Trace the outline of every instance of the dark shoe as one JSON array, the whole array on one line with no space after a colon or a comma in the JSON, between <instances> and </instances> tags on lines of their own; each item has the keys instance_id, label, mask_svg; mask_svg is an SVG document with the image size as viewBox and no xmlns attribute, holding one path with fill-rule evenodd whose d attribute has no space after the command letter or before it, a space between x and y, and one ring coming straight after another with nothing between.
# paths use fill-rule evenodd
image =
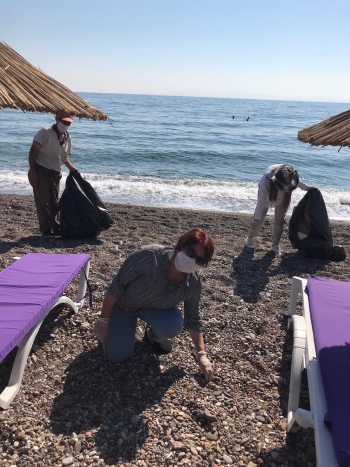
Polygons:
<instances>
[{"instance_id":1,"label":"dark shoe","mask_svg":"<svg viewBox=\"0 0 350 467\"><path fill-rule=\"evenodd\" d=\"M48 229L42 233L42 236L45 237L54 237L54 235L51 230L52 229Z\"/></svg>"},{"instance_id":2,"label":"dark shoe","mask_svg":"<svg viewBox=\"0 0 350 467\"><path fill-rule=\"evenodd\" d=\"M172 345L170 341L171 340L166 339L160 342L156 342L152 343L149 339L147 334L147 330L151 328L147 326L144 337L147 342L151 344L154 350L154 353L158 355L164 355L170 353L172 350Z\"/></svg>"}]
</instances>

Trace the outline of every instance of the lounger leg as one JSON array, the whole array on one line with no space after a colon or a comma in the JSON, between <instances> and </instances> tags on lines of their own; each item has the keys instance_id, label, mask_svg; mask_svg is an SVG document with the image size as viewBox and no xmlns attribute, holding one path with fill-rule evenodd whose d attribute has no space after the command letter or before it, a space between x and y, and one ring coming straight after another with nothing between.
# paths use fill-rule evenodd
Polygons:
<instances>
[{"instance_id":1,"label":"lounger leg","mask_svg":"<svg viewBox=\"0 0 350 467\"><path fill-rule=\"evenodd\" d=\"M293 348L290 381L290 386L288 403L287 430L289 432L296 421L300 424L297 420L298 416L296 414L299 407L301 376L301 375L305 362L304 358L306 339L306 334L305 321L303 317L294 315L291 320L293 327Z\"/></svg>"},{"instance_id":2,"label":"lounger leg","mask_svg":"<svg viewBox=\"0 0 350 467\"><path fill-rule=\"evenodd\" d=\"M22 340L18 347L18 349L8 385L0 395L0 405L3 409L7 409L19 391L24 371L27 361L30 352L34 341L37 334L43 322L49 311L48 311L32 329L27 334Z\"/></svg>"},{"instance_id":3,"label":"lounger leg","mask_svg":"<svg viewBox=\"0 0 350 467\"><path fill-rule=\"evenodd\" d=\"M45 318L53 308L60 304L65 304L72 308L76 313L77 311L74 302L67 297L61 296L54 304L27 334L20 342L13 366L8 386L3 391L0 395L0 408L7 409L16 396L20 388L24 372L28 357L37 334Z\"/></svg>"},{"instance_id":4,"label":"lounger leg","mask_svg":"<svg viewBox=\"0 0 350 467\"><path fill-rule=\"evenodd\" d=\"M288 314L293 316L296 312L296 308L298 296L299 292L301 292L303 288L305 280L302 279L296 276L295 275L292 279L291 290L289 306L289 310Z\"/></svg>"},{"instance_id":5,"label":"lounger leg","mask_svg":"<svg viewBox=\"0 0 350 467\"><path fill-rule=\"evenodd\" d=\"M88 276L89 278L90 261L88 261L82 269L80 273L79 285L76 300L80 300L81 301L75 303L77 310L78 310L82 307L84 303L84 299L80 299L85 296L86 292L87 282Z\"/></svg>"}]
</instances>

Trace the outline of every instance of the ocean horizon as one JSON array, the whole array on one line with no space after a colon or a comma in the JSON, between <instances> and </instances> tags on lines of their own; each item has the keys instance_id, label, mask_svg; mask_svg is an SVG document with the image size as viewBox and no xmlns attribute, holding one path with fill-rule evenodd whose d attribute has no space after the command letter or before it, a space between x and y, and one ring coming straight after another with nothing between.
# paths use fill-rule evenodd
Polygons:
<instances>
[{"instance_id":1,"label":"ocean horizon","mask_svg":"<svg viewBox=\"0 0 350 467\"><path fill-rule=\"evenodd\" d=\"M298 170L301 180L320 189L324 198L330 219L350 219L350 190L346 169L349 155L347 147L338 152L336 147L312 147L297 140L298 131L348 109L349 103L244 99L89 93L77 93L93 105L108 114L110 121L98 122L76 119L71 128L72 146L71 160L104 201L126 204L249 213L254 211L257 193L257 184L268 166L277 163L289 163ZM53 115L4 109L0 114L1 137L0 146L0 193L30 195L32 191L27 178L29 149L35 134L40 128L54 123ZM292 198L292 207L304 196L305 192L296 189ZM63 191L68 171L64 166L61 187Z\"/></svg>"}]
</instances>

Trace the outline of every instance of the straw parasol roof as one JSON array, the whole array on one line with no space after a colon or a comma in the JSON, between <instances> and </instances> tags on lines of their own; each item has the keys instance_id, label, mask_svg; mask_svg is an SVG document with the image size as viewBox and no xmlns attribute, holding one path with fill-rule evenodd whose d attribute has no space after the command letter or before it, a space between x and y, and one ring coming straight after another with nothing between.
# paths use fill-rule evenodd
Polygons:
<instances>
[{"instance_id":1,"label":"straw parasol roof","mask_svg":"<svg viewBox=\"0 0 350 467\"><path fill-rule=\"evenodd\" d=\"M303 142L318 146L323 146L328 145L344 147L350 147L350 110L349 110L332 117L308 128L302 130L298 132L298 139Z\"/></svg>"},{"instance_id":2,"label":"straw parasol roof","mask_svg":"<svg viewBox=\"0 0 350 467\"><path fill-rule=\"evenodd\" d=\"M95 108L89 103L39 69L33 66L5 43L0 42L0 109L6 108L19 109L26 111L46 112L55 114L60 113L74 115L80 118L84 118L96 120L107 120L108 116L103 112Z\"/></svg>"}]
</instances>

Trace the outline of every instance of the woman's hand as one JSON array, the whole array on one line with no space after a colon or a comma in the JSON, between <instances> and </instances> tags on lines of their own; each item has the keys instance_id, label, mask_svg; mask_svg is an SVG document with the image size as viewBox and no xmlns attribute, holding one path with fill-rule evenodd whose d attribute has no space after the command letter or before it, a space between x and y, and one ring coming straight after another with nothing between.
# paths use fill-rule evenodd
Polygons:
<instances>
[{"instance_id":1,"label":"woman's hand","mask_svg":"<svg viewBox=\"0 0 350 467\"><path fill-rule=\"evenodd\" d=\"M98 340L102 343L104 343L108 335L108 328L109 318L98 318L97 322L96 322L92 332Z\"/></svg>"},{"instance_id":2,"label":"woman's hand","mask_svg":"<svg viewBox=\"0 0 350 467\"><path fill-rule=\"evenodd\" d=\"M209 381L211 380L213 371L212 366L206 355L204 348L204 341L202 333L194 330L189 329L190 334L197 352L197 356L196 354L198 364L201 370L204 374L206 380Z\"/></svg>"},{"instance_id":3,"label":"woman's hand","mask_svg":"<svg viewBox=\"0 0 350 467\"><path fill-rule=\"evenodd\" d=\"M199 366L205 377L206 381L210 381L212 377L213 371L212 365L206 355L206 351L201 351L197 352L197 361Z\"/></svg>"}]
</instances>

